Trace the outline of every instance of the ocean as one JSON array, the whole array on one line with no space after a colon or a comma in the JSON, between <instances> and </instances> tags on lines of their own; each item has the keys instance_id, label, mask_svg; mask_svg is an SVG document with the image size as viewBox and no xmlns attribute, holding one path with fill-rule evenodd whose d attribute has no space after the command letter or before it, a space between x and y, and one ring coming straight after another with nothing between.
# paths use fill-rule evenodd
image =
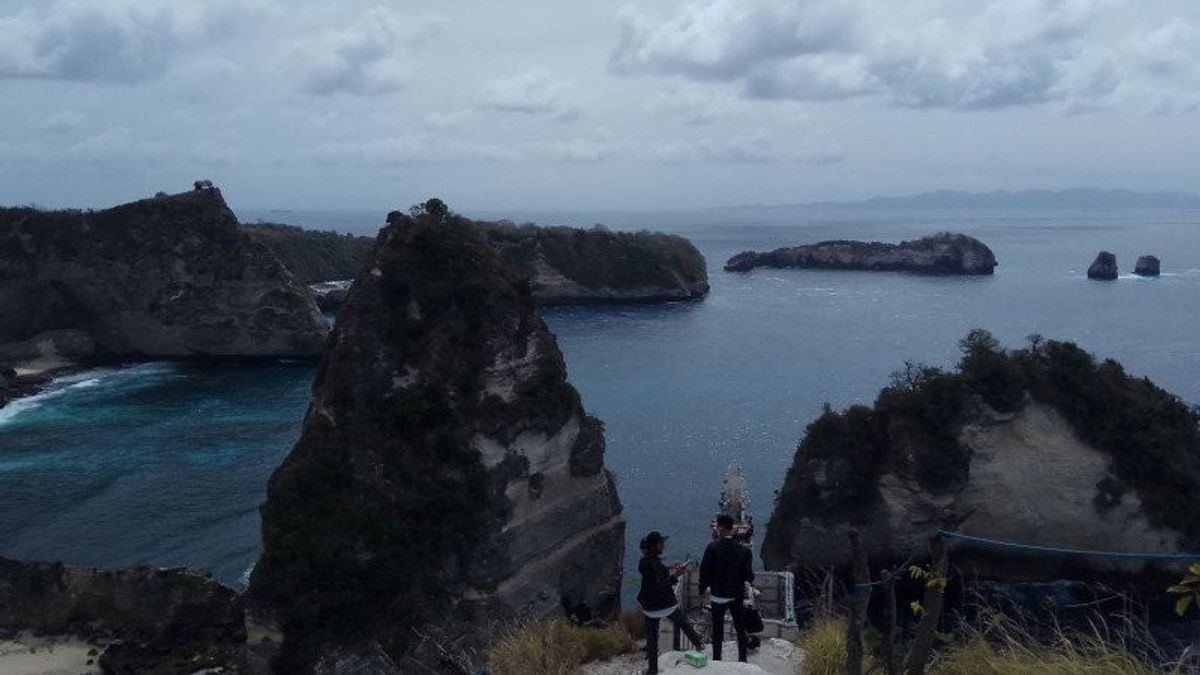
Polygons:
<instances>
[{"instance_id":1,"label":"ocean","mask_svg":"<svg viewBox=\"0 0 1200 675\"><path fill-rule=\"evenodd\" d=\"M473 217L675 232L690 238L708 258L712 291L703 302L659 305L562 307L544 311L587 409L606 423L607 465L615 472L628 523L626 559L636 562L636 540L651 528L672 535L668 557L696 556L703 548L723 477L730 464L740 463L749 482L761 533L798 441L824 405L868 404L906 360L947 367L957 360L958 342L972 327L989 328L1006 346L1020 347L1028 334L1075 341L1102 358L1113 358L1192 403L1200 403L1200 211L1145 210L969 211L743 208L673 213L467 213ZM257 553L258 508L265 497L266 481L298 436L315 368L305 364L195 365L153 363L94 370L59 379L43 393L0 408L0 555L97 566L188 565L210 570L227 584L242 585ZM969 233L990 245L1001 263L993 277L930 277L892 273L763 269L743 274L725 273L721 266L733 253L839 238L897 241L945 230ZM268 220L371 234L383 218L378 213L298 212L241 212L244 221ZM1084 271L1101 248L1117 254L1123 273L1117 282L1088 281ZM1136 256L1151 253L1162 257L1164 276L1147 280L1129 275Z\"/></svg>"}]
</instances>

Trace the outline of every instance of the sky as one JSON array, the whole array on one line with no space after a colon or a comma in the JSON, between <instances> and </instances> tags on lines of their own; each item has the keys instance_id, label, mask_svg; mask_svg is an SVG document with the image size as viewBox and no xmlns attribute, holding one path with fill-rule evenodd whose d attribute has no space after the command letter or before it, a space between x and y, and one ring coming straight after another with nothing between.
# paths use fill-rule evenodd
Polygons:
<instances>
[{"instance_id":1,"label":"sky","mask_svg":"<svg viewBox=\"0 0 1200 675\"><path fill-rule=\"evenodd\" d=\"M985 190L1090 186L1200 192L1200 2L1189 0L660 0L564 0L399 2L346 0L0 0L0 203L93 207L189 188L193 179L212 179L236 208L375 209L402 207L436 194L458 209L671 209L860 198L943 189Z\"/></svg>"}]
</instances>

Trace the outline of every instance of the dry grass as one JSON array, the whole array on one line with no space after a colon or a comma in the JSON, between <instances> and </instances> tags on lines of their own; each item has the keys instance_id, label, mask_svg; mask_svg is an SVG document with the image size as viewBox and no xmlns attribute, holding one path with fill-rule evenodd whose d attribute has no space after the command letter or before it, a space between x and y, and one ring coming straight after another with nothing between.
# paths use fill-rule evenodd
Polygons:
<instances>
[{"instance_id":1,"label":"dry grass","mask_svg":"<svg viewBox=\"0 0 1200 675\"><path fill-rule=\"evenodd\" d=\"M804 666L802 671L804 675L841 675L846 672L847 651L846 646L846 625L843 619L831 617L821 617L799 635L797 642L805 654Z\"/></svg>"},{"instance_id":2,"label":"dry grass","mask_svg":"<svg viewBox=\"0 0 1200 675\"><path fill-rule=\"evenodd\" d=\"M1158 646L1143 624L1123 616L1097 617L1086 631L1054 627L1048 638L1037 639L1028 627L1034 624L1026 617L985 609L970 623L964 623L936 658L929 671L930 675L1200 675L1200 655L1186 653L1181 657L1169 655ZM798 644L805 653L804 675L843 675L846 671L845 621L841 617L825 616L818 619L799 636ZM871 672L872 665L869 656L864 659L863 672Z\"/></svg>"},{"instance_id":3,"label":"dry grass","mask_svg":"<svg viewBox=\"0 0 1200 675\"><path fill-rule=\"evenodd\" d=\"M1018 618L987 610L972 625L963 627L954 643L938 658L930 675L1159 675L1165 673L1176 675L1198 673L1197 664L1187 655L1172 660L1157 645L1144 627L1129 619L1117 618L1115 627L1098 618L1087 631L1055 628L1050 640L1039 640L1032 636Z\"/></svg>"},{"instance_id":4,"label":"dry grass","mask_svg":"<svg viewBox=\"0 0 1200 675\"><path fill-rule=\"evenodd\" d=\"M621 624L616 624L602 628L584 627L562 618L528 623L513 630L494 645L488 653L488 662L493 675L573 675L581 664L592 661L608 659L634 650L634 640Z\"/></svg>"}]
</instances>

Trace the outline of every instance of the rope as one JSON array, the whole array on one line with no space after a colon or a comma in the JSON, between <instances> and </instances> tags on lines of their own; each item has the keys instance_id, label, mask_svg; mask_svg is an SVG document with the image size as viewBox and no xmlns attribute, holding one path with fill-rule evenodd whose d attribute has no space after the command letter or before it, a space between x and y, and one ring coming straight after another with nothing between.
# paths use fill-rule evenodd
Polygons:
<instances>
[{"instance_id":1,"label":"rope","mask_svg":"<svg viewBox=\"0 0 1200 675\"><path fill-rule=\"evenodd\" d=\"M935 536L955 539L997 548L1005 548L1047 554L1116 558L1155 561L1200 561L1200 553L1181 553L1175 554L1092 550L1038 545L1009 542L944 530L938 530Z\"/></svg>"}]
</instances>

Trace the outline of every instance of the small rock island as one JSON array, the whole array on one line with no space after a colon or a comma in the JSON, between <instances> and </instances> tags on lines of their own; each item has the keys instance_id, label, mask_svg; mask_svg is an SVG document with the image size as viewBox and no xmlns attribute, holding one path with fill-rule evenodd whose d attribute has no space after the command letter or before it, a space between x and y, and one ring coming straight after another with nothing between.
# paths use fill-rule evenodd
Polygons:
<instances>
[{"instance_id":1,"label":"small rock island","mask_svg":"<svg viewBox=\"0 0 1200 675\"><path fill-rule=\"evenodd\" d=\"M1118 265L1115 255L1107 251L1101 251L1087 270L1087 277L1090 279L1110 281L1118 279Z\"/></svg>"},{"instance_id":2,"label":"small rock island","mask_svg":"<svg viewBox=\"0 0 1200 675\"><path fill-rule=\"evenodd\" d=\"M1161 275L1161 264L1160 259L1153 255L1146 255L1138 258L1135 265L1134 274L1146 277L1156 277Z\"/></svg>"},{"instance_id":3,"label":"small rock island","mask_svg":"<svg viewBox=\"0 0 1200 675\"><path fill-rule=\"evenodd\" d=\"M748 251L737 254L728 260L725 266L726 271L743 272L759 267L860 270L875 271L898 271L937 275L992 275L997 264L994 253L978 239L962 234L943 233L897 244L841 240L836 240L775 250L763 253Z\"/></svg>"}]
</instances>

